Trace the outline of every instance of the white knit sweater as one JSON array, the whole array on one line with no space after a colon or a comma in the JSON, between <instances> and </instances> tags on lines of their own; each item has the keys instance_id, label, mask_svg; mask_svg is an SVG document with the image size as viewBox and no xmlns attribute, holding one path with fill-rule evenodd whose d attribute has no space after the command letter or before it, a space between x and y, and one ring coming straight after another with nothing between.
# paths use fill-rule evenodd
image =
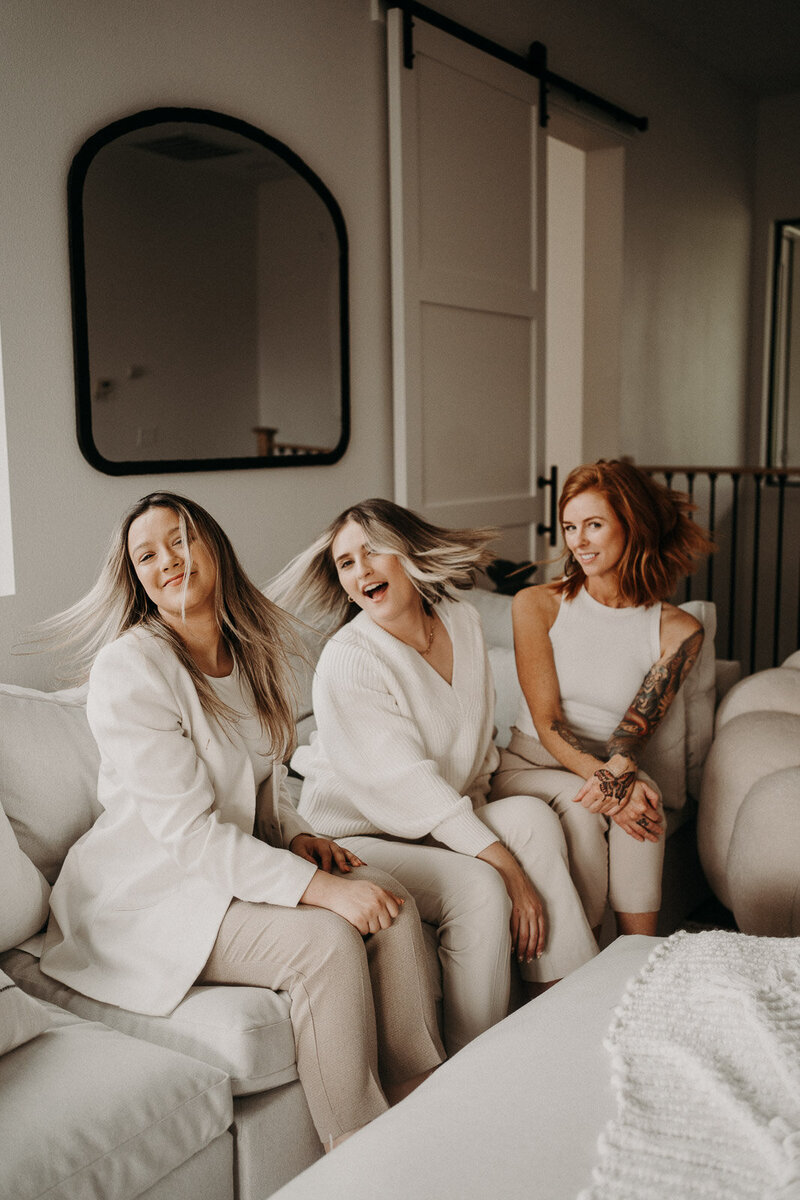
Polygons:
<instances>
[{"instance_id":1,"label":"white knit sweater","mask_svg":"<svg viewBox=\"0 0 800 1200\"><path fill-rule=\"evenodd\" d=\"M493 738L494 692L479 615L468 602L443 601L437 610L453 642L453 677L450 686L421 655L376 624L363 612L329 640L319 660L313 687L313 704L318 729L310 745L298 748L291 764L305 778L298 810L320 833L335 837L384 834L416 840L429 834L451 849L475 856L497 839L473 812L473 803L484 803L490 775L499 761Z\"/></svg>"}]
</instances>

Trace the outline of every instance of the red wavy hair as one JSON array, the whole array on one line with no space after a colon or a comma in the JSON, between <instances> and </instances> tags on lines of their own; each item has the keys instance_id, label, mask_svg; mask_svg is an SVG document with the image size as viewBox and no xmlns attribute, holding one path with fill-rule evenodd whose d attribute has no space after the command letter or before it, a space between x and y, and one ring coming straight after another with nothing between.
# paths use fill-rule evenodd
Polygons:
<instances>
[{"instance_id":1,"label":"red wavy hair","mask_svg":"<svg viewBox=\"0 0 800 1200\"><path fill-rule=\"evenodd\" d=\"M618 566L619 597L628 605L651 605L672 595L679 580L695 571L702 558L716 549L708 533L689 516L696 508L687 495L668 488L631 463L614 460L600 460L574 469L564 483L558 505L559 522L563 525L563 509L575 497L587 491L596 491L606 499L625 531L626 545ZM578 562L568 553L564 577L554 586L567 599L575 598L586 577Z\"/></svg>"}]
</instances>

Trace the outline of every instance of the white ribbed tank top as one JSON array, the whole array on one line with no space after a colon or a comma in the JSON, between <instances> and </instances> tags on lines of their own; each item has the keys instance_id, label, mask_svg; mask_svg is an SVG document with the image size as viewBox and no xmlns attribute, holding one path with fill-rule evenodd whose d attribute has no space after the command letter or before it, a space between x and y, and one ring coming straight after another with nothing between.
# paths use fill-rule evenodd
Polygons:
<instances>
[{"instance_id":1,"label":"white ribbed tank top","mask_svg":"<svg viewBox=\"0 0 800 1200\"><path fill-rule=\"evenodd\" d=\"M584 587L572 601L562 599L558 615L549 633L559 683L562 707L567 724L577 735L604 743L613 732L637 693L647 672L660 656L660 632L661 604L620 608L607 607L592 598ZM523 699L516 724L520 731L532 737L538 737L527 705Z\"/></svg>"}]
</instances>

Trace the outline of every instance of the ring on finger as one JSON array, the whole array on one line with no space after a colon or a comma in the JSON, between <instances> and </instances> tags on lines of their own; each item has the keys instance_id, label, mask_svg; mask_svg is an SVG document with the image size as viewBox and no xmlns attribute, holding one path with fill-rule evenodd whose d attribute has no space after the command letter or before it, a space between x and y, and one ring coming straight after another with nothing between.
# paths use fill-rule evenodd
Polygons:
<instances>
[{"instance_id":1,"label":"ring on finger","mask_svg":"<svg viewBox=\"0 0 800 1200\"><path fill-rule=\"evenodd\" d=\"M636 823L643 828L646 829L649 827L649 822L647 816L641 816Z\"/></svg>"}]
</instances>

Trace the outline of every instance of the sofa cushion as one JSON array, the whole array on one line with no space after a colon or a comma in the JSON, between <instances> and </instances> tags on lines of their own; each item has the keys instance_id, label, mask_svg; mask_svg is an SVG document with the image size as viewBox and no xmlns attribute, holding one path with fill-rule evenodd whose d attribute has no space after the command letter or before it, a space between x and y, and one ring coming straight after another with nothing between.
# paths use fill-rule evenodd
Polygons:
<instances>
[{"instance_id":1,"label":"sofa cushion","mask_svg":"<svg viewBox=\"0 0 800 1200\"><path fill-rule=\"evenodd\" d=\"M86 687L49 693L0 683L0 727L4 733L0 741L0 801L11 823L20 847L50 883L54 882L68 849L89 828L101 811L96 798L99 754L85 716Z\"/></svg>"},{"instance_id":2,"label":"sofa cushion","mask_svg":"<svg viewBox=\"0 0 800 1200\"><path fill-rule=\"evenodd\" d=\"M49 1025L50 1019L47 1011L42 1005L19 989L9 976L0 970L0 1057L35 1037Z\"/></svg>"},{"instance_id":3,"label":"sofa cushion","mask_svg":"<svg viewBox=\"0 0 800 1200\"><path fill-rule=\"evenodd\" d=\"M770 711L757 711L733 716L717 732L704 769L697 825L698 847L703 868L709 883L719 900L732 912L734 907L727 867L727 858L739 808L752 787L764 776L800 766L800 715Z\"/></svg>"},{"instance_id":4,"label":"sofa cushion","mask_svg":"<svg viewBox=\"0 0 800 1200\"><path fill-rule=\"evenodd\" d=\"M14 1150L2 1156L2 1195L24 1200L47 1196L48 1200L83 1200L87 1197L112 1197L116 1200L132 1200L190 1158L225 1131L232 1123L232 1101L227 1076L215 1067L123 1035L101 1025L80 1021L54 1010L45 1033L0 1059L0 1146Z\"/></svg>"},{"instance_id":5,"label":"sofa cushion","mask_svg":"<svg viewBox=\"0 0 800 1200\"><path fill-rule=\"evenodd\" d=\"M686 715L686 789L695 799L699 798L703 767L713 739L716 698L716 661L715 640L717 623L715 605L708 601L696 600L683 603L679 607L688 612L703 624L705 636L700 654L681 690L684 696Z\"/></svg>"},{"instance_id":6,"label":"sofa cushion","mask_svg":"<svg viewBox=\"0 0 800 1200\"><path fill-rule=\"evenodd\" d=\"M488 657L495 687L496 698L495 715L496 736L495 740L498 747L506 747L510 739L510 727L516 722L520 705L522 701L522 693L518 681L514 649L502 646L489 646Z\"/></svg>"},{"instance_id":7,"label":"sofa cushion","mask_svg":"<svg viewBox=\"0 0 800 1200\"><path fill-rule=\"evenodd\" d=\"M751 787L737 813L726 861L727 881L737 925L742 932L767 937L797 937L800 933L800 879L798 875L800 850L800 765L766 774Z\"/></svg>"},{"instance_id":8,"label":"sofa cushion","mask_svg":"<svg viewBox=\"0 0 800 1200\"><path fill-rule=\"evenodd\" d=\"M676 811L683 808L687 799L687 717L686 700L681 688L641 755L641 768L657 783L662 795L663 804L666 809Z\"/></svg>"},{"instance_id":9,"label":"sofa cushion","mask_svg":"<svg viewBox=\"0 0 800 1200\"><path fill-rule=\"evenodd\" d=\"M21 850L5 812L0 805L0 952L9 949L38 931L46 921L48 912L49 885L41 873Z\"/></svg>"},{"instance_id":10,"label":"sofa cushion","mask_svg":"<svg viewBox=\"0 0 800 1200\"><path fill-rule=\"evenodd\" d=\"M140 1014L87 998L40 971L38 959L17 949L3 956L0 965L28 994L53 1003L82 1018L103 1023L125 1034L190 1055L222 1069L230 1076L233 1093L237 1095L260 1092L297 1079L295 1046L290 1017L290 1003L286 993L255 987L198 986L191 988L184 999L168 1017L157 1017Z\"/></svg>"},{"instance_id":11,"label":"sofa cushion","mask_svg":"<svg viewBox=\"0 0 800 1200\"><path fill-rule=\"evenodd\" d=\"M467 599L479 612L487 646L491 647L498 646L513 650L513 631L511 611L512 597L477 587L465 593L463 598Z\"/></svg>"},{"instance_id":12,"label":"sofa cushion","mask_svg":"<svg viewBox=\"0 0 800 1200\"><path fill-rule=\"evenodd\" d=\"M720 730L733 717L749 712L762 711L790 712L800 715L800 671L782 666L761 671L742 680L735 684L721 702L716 716L716 731Z\"/></svg>"}]
</instances>

